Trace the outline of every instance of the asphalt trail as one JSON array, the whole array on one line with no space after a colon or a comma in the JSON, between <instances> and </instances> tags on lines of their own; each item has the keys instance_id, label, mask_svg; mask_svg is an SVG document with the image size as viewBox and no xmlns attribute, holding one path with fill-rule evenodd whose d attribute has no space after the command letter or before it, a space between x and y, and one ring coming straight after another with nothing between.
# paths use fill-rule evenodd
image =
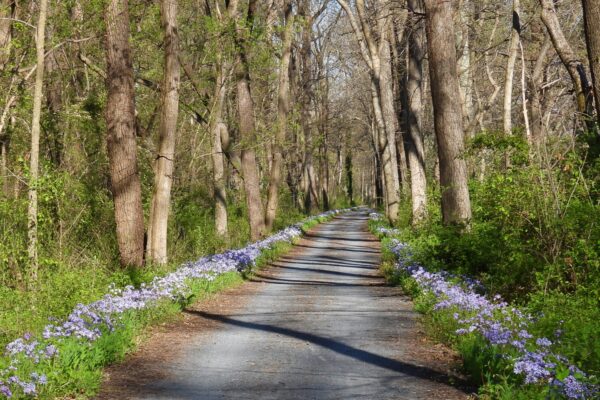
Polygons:
<instances>
[{"instance_id":1,"label":"asphalt trail","mask_svg":"<svg viewBox=\"0 0 600 400\"><path fill-rule=\"evenodd\" d=\"M379 242L366 230L367 212L351 212L322 225L302 240L294 251L274 264L273 268L256 278L261 286L235 314L221 314L190 309L186 312L195 317L218 323L218 328L207 334L192 336L178 356L158 367L165 372L164 376L138 390L135 399L435 399L459 399L468 397L447 383L449 378L433 366L419 359L419 343L414 312L408 300L394 288L387 287L377 271L380 260ZM166 342L163 350L170 350Z\"/></svg>"}]
</instances>

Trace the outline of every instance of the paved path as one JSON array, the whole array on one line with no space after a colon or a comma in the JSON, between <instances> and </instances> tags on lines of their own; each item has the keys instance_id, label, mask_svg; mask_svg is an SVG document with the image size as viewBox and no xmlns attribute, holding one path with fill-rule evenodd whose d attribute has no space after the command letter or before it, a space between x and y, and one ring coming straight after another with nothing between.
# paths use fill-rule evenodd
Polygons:
<instances>
[{"instance_id":1,"label":"paved path","mask_svg":"<svg viewBox=\"0 0 600 400\"><path fill-rule=\"evenodd\" d=\"M215 323L210 332L191 336L178 356L159 367L166 373L160 379L142 386L133 397L137 399L441 399L466 399L465 394L446 383L447 375L434 369L442 369L434 357L439 350L430 344L424 344L417 330L411 304L395 288L387 287L377 271L380 260L379 242L366 231L367 216L365 212L354 212L341 216L311 232L292 252L256 278L258 289L248 296L239 297L247 303L231 314L189 309L189 315ZM169 343L164 343L164 350L169 351Z\"/></svg>"}]
</instances>

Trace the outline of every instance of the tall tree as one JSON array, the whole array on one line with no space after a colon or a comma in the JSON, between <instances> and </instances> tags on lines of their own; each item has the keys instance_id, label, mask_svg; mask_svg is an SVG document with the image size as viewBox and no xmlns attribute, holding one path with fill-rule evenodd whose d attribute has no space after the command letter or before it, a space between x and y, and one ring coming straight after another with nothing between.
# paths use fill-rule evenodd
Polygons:
<instances>
[{"instance_id":1,"label":"tall tree","mask_svg":"<svg viewBox=\"0 0 600 400\"><path fill-rule=\"evenodd\" d=\"M423 109L423 62L425 54L424 31L424 21L421 16L423 12L422 0L408 0L409 18L408 25L407 78L405 88L407 96L407 106L405 110L407 152L410 171L411 183L412 218L414 224L423 220L427 214L427 180L426 176L424 146L422 129Z\"/></svg>"},{"instance_id":2,"label":"tall tree","mask_svg":"<svg viewBox=\"0 0 600 400\"><path fill-rule=\"evenodd\" d=\"M12 38L12 22L11 18L14 18L15 4L14 0L2 0L0 3L0 71L4 71L10 59L10 46ZM0 179L2 187L2 193L8 194L8 170L7 166L8 150L10 140L5 129L8 121L8 113L17 98L10 94L4 106L4 110L0 118Z\"/></svg>"},{"instance_id":3,"label":"tall tree","mask_svg":"<svg viewBox=\"0 0 600 400\"><path fill-rule=\"evenodd\" d=\"M460 97L456 95L460 91L456 65L455 31L453 21L455 1L425 0L426 24L426 37L427 37L432 100L434 112L434 121L438 150L440 173L440 181L442 192L442 212L444 224L468 224L471 218L471 210L466 163L461 157L464 150L464 138L462 112Z\"/></svg>"},{"instance_id":4,"label":"tall tree","mask_svg":"<svg viewBox=\"0 0 600 400\"><path fill-rule=\"evenodd\" d=\"M596 103L596 115L600 127L600 0L582 0L584 15L584 22L588 54L592 75L592 80Z\"/></svg>"},{"instance_id":5,"label":"tall tree","mask_svg":"<svg viewBox=\"0 0 600 400\"><path fill-rule=\"evenodd\" d=\"M218 50L215 55L215 82L210 121L210 130L212 138L212 153L211 157L213 173L213 193L215 205L215 231L221 237L226 237L228 230L227 196L226 185L225 154L228 150L230 139L229 130L224 118L225 104L231 77L232 68L231 61ZM209 15L216 17L221 27L225 27L236 17L238 1L229 1L225 15L221 11L217 0L214 9L214 15L209 11ZM230 151L230 158L236 154ZM232 163L239 165L237 161Z\"/></svg>"},{"instance_id":6,"label":"tall tree","mask_svg":"<svg viewBox=\"0 0 600 400\"><path fill-rule=\"evenodd\" d=\"M257 0L250 0L247 9L246 20L238 13L236 20L236 42L238 50L236 76L238 113L239 117L239 130L243 146L241 154L241 165L249 217L251 236L251 240L257 240L264 235L265 225L260 189L260 180L255 150L256 140L255 113L250 84L249 36L252 30L257 4Z\"/></svg>"},{"instance_id":7,"label":"tall tree","mask_svg":"<svg viewBox=\"0 0 600 400\"><path fill-rule=\"evenodd\" d=\"M36 74L34 87L33 110L32 114L31 137L30 170L28 197L29 197L28 214L28 235L29 239L28 248L28 253L30 264L30 272L32 281L36 282L38 271L38 202L39 156L41 108L42 104L44 76L45 56L45 34L48 5L48 0L41 0L39 4L39 9L38 22L36 28Z\"/></svg>"},{"instance_id":8,"label":"tall tree","mask_svg":"<svg viewBox=\"0 0 600 400\"><path fill-rule=\"evenodd\" d=\"M107 74L106 78L107 94L106 108L107 134L107 143L112 191L114 202L116 229L121 265L139 267L143 265L144 257L144 224L141 187L137 163L135 102L134 83L131 48L129 42L129 13L128 0L109 0L105 8Z\"/></svg>"},{"instance_id":9,"label":"tall tree","mask_svg":"<svg viewBox=\"0 0 600 400\"><path fill-rule=\"evenodd\" d=\"M520 0L513 0L511 33L506 70L505 79L504 104L504 113L503 122L504 134L508 135L512 134L512 110L513 96L514 74L519 48L521 30L520 13Z\"/></svg>"},{"instance_id":10,"label":"tall tree","mask_svg":"<svg viewBox=\"0 0 600 400\"><path fill-rule=\"evenodd\" d=\"M148 243L147 256L149 260L164 265L167 261L167 241L168 223L175 157L175 148L179 105L180 67L179 60L179 44L177 20L177 0L161 0L161 21L164 33L164 74L161 89L162 93L158 151L156 158L154 191L152 201L151 217L148 229Z\"/></svg>"},{"instance_id":11,"label":"tall tree","mask_svg":"<svg viewBox=\"0 0 600 400\"><path fill-rule=\"evenodd\" d=\"M291 1L287 0L284 5L284 19L285 23L283 32L282 45L282 53L279 65L278 87L277 108L278 106L277 123L277 130L274 142L267 201L265 220L265 225L267 232L272 230L278 207L279 201L279 190L282 179L283 169L283 147L286 137L289 110L290 108L290 87L289 72L294 29L294 22L293 5Z\"/></svg>"},{"instance_id":12,"label":"tall tree","mask_svg":"<svg viewBox=\"0 0 600 400\"><path fill-rule=\"evenodd\" d=\"M303 174L304 207L306 212L309 213L319 206L318 186L316 176L313 159L314 145L313 134L315 122L315 114L313 104L316 101L314 89L313 58L312 46L313 38L313 26L316 15L311 15L310 8L310 2L307 0L301 0L299 7L299 15L302 19L304 24L301 37L302 44L300 48L299 54L301 70L301 78L302 88L300 109L301 107L301 124L304 137Z\"/></svg>"}]
</instances>

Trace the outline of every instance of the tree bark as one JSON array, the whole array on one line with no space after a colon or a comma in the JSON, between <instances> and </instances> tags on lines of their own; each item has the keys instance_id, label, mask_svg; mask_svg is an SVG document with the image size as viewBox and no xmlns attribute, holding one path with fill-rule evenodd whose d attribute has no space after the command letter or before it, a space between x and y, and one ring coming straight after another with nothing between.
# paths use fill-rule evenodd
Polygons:
<instances>
[{"instance_id":1,"label":"tree bark","mask_svg":"<svg viewBox=\"0 0 600 400\"><path fill-rule=\"evenodd\" d=\"M313 19L310 13L310 5L308 0L302 0L299 6L299 15L303 20L304 24L301 37L302 44L299 50L301 69L302 90L300 99L301 115L301 119L300 123L304 137L303 174L304 208L306 213L312 213L318 206L318 198L316 181L313 160L313 136L314 114L312 107L314 99L312 63L311 57L312 53L312 29Z\"/></svg>"},{"instance_id":2,"label":"tree bark","mask_svg":"<svg viewBox=\"0 0 600 400\"><path fill-rule=\"evenodd\" d=\"M278 207L279 199L279 189L281 184L283 171L283 145L286 139L288 116L290 105L290 85L289 72L294 29L294 21L293 6L291 1L287 1L285 5L285 27L283 32L282 47L282 54L279 67L279 74L277 127L277 131L273 147L273 152L269 186L268 190L266 211L265 216L265 227L266 231L272 231Z\"/></svg>"},{"instance_id":3,"label":"tree bark","mask_svg":"<svg viewBox=\"0 0 600 400\"><path fill-rule=\"evenodd\" d=\"M408 0L409 20L408 26L410 30L408 37L407 81L405 86L407 94L406 121L407 150L411 181L412 221L417 224L427 217L427 180L426 176L423 134L421 130L423 114L423 76L424 44L424 26L421 16L423 12L422 0Z\"/></svg>"},{"instance_id":4,"label":"tree bark","mask_svg":"<svg viewBox=\"0 0 600 400\"><path fill-rule=\"evenodd\" d=\"M135 99L131 49L129 43L129 13L127 0L109 0L105 11L106 37L107 77L106 79L107 93L106 117L108 130L107 143L111 182L115 211L116 229L121 265L139 267L143 265L144 257L144 224L140 178L138 173L135 122Z\"/></svg>"},{"instance_id":5,"label":"tree bark","mask_svg":"<svg viewBox=\"0 0 600 400\"><path fill-rule=\"evenodd\" d=\"M458 57L460 86L463 109L463 122L464 126L468 126L474 116L473 99L473 75L471 61L471 40L469 30L469 13L472 8L471 0L462 0L459 6L461 28L458 30L462 51Z\"/></svg>"},{"instance_id":6,"label":"tree bark","mask_svg":"<svg viewBox=\"0 0 600 400\"><path fill-rule=\"evenodd\" d=\"M574 86L576 95L576 100L578 112L586 118L590 116L591 112L590 108L591 104L590 91L591 89L587 80L585 68L581 61L574 52L563 33L554 5L554 0L539 0L542 7L541 18L551 37L553 45L570 76ZM598 21L592 21L592 23L598 23Z\"/></svg>"},{"instance_id":7,"label":"tree bark","mask_svg":"<svg viewBox=\"0 0 600 400\"><path fill-rule=\"evenodd\" d=\"M251 240L256 241L263 236L265 229L260 188L259 174L255 151L256 140L254 106L250 86L250 70L244 29L238 17L236 27L236 39L238 47L238 67L236 72L237 84L237 97L239 121L239 130L243 146L241 153L241 165L249 217ZM247 22L248 27L252 27L256 0L250 0L248 7Z\"/></svg>"},{"instance_id":8,"label":"tree bark","mask_svg":"<svg viewBox=\"0 0 600 400\"><path fill-rule=\"evenodd\" d=\"M16 99L16 95L10 95L7 100L1 117L0 126L0 179L2 186L2 193L8 196L9 188L7 160L8 156L8 151L10 138L5 131L6 123L8 119L8 113ZM8 19L0 19L0 71L4 71L11 54L10 47L12 36L12 21ZM0 18L14 18L15 5L14 0L2 0L0 3Z\"/></svg>"},{"instance_id":9,"label":"tree bark","mask_svg":"<svg viewBox=\"0 0 600 400\"><path fill-rule=\"evenodd\" d=\"M389 33L390 29L384 28L382 37L380 38L379 49L380 64L381 64L379 84L381 96L382 112L385 123L385 132L387 137L387 141L391 144L390 148L391 156L396 162L397 168L393 178L395 182L398 182L398 189L407 190L409 185L408 169L404 142L401 135L395 135L399 130L398 114L396 112L395 99L393 91L392 72L392 57Z\"/></svg>"},{"instance_id":10,"label":"tree bark","mask_svg":"<svg viewBox=\"0 0 600 400\"><path fill-rule=\"evenodd\" d=\"M514 73L519 47L521 27L520 18L520 0L513 0L511 37L509 47L509 55L506 68L504 98L503 130L505 135L512 135L512 113L513 89Z\"/></svg>"},{"instance_id":11,"label":"tree bark","mask_svg":"<svg viewBox=\"0 0 600 400\"><path fill-rule=\"evenodd\" d=\"M212 113L210 130L212 134L212 155L213 177L213 186L215 206L215 228L217 235L224 237L228 234L227 195L225 181L225 160L222 142L224 137L229 137L227 125L223 122L223 111L227 90L227 81L225 69L226 68L221 59L217 63L217 73L215 85L214 104Z\"/></svg>"},{"instance_id":12,"label":"tree bark","mask_svg":"<svg viewBox=\"0 0 600 400\"><path fill-rule=\"evenodd\" d=\"M600 127L600 0L582 0L584 15L584 20L586 39L588 54L592 75L593 88L595 97L596 113L599 125Z\"/></svg>"},{"instance_id":13,"label":"tree bark","mask_svg":"<svg viewBox=\"0 0 600 400\"><path fill-rule=\"evenodd\" d=\"M531 123L532 141L535 146L539 145L544 140L543 115L541 96L541 86L544 78L543 74L546 64L546 60L548 52L552 46L552 43L549 36L547 36L538 54L538 57L535 63L534 68L529 81L529 104L531 116Z\"/></svg>"},{"instance_id":14,"label":"tree bark","mask_svg":"<svg viewBox=\"0 0 600 400\"><path fill-rule=\"evenodd\" d=\"M9 18L14 18L15 6L16 8L15 0L0 0L0 24L0 71L4 71L9 60L11 52L10 47L12 36L12 22Z\"/></svg>"},{"instance_id":15,"label":"tree bark","mask_svg":"<svg viewBox=\"0 0 600 400\"><path fill-rule=\"evenodd\" d=\"M177 124L179 109L180 66L179 61L179 44L177 20L177 0L161 0L161 21L164 33L164 41L165 45L164 62L161 109L159 129L159 138L158 153L156 157L154 191L152 201L151 219L149 224L147 258L151 261L161 264L166 264L168 259L167 252L168 227L174 167Z\"/></svg>"},{"instance_id":16,"label":"tree bark","mask_svg":"<svg viewBox=\"0 0 600 400\"><path fill-rule=\"evenodd\" d=\"M33 110L32 114L31 137L30 170L28 197L29 201L28 206L28 253L30 265L31 282L37 281L38 267L38 194L37 190L39 175L39 153L41 109L43 93L43 89L45 58L45 34L48 5L48 0L41 0L39 4L39 13L36 31L36 74L34 87Z\"/></svg>"},{"instance_id":17,"label":"tree bark","mask_svg":"<svg viewBox=\"0 0 600 400\"><path fill-rule=\"evenodd\" d=\"M457 63L455 43L455 34L453 20L455 1L425 0L426 22L426 33L428 45L429 66L431 81L431 90L434 113L434 120L440 166L440 181L442 192L442 216L445 224L469 224L471 217L471 211L466 164L461 158L464 148L464 135L460 97L456 95L460 90L456 67Z\"/></svg>"}]
</instances>

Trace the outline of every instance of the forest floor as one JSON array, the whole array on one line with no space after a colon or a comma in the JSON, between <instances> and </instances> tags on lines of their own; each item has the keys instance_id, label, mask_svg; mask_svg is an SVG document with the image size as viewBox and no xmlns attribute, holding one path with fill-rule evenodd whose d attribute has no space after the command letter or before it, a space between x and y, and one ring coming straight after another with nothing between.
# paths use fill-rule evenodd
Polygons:
<instances>
[{"instance_id":1,"label":"forest floor","mask_svg":"<svg viewBox=\"0 0 600 400\"><path fill-rule=\"evenodd\" d=\"M451 351L426 339L410 301L398 288L388 286L378 271L381 259L379 241L367 231L367 213L354 211L312 229L287 255L258 272L248 282L189 307L179 320L156 328L138 351L121 364L107 369L98 399L351 399L467 399L469 390L458 372L460 362Z\"/></svg>"}]
</instances>

